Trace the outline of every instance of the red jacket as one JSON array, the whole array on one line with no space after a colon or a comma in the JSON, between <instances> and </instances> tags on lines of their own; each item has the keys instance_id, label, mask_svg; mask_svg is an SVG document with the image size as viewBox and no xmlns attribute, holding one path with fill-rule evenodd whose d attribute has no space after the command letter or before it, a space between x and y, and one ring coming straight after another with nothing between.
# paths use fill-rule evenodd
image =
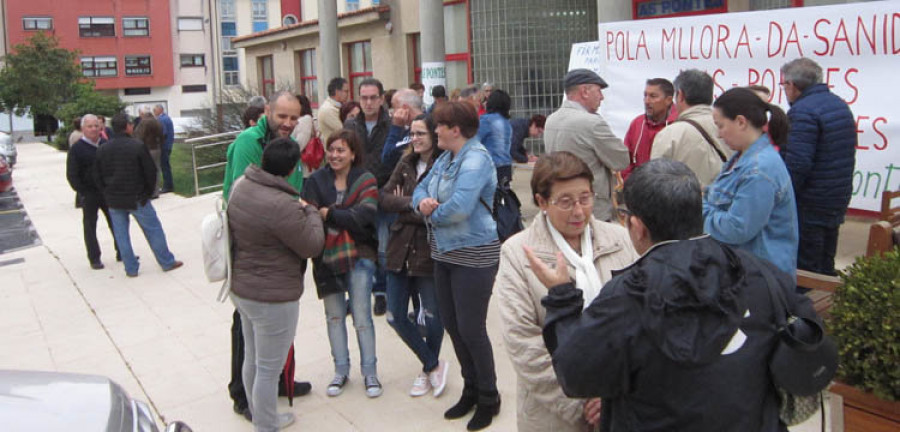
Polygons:
<instances>
[{"instance_id":1,"label":"red jacket","mask_svg":"<svg viewBox=\"0 0 900 432\"><path fill-rule=\"evenodd\" d=\"M669 110L669 114L665 121L660 123L655 123L644 114L639 115L632 121L624 138L624 144L628 148L630 157L630 163L628 167L621 172L623 180L626 179L633 169L649 160L652 146L655 135L666 126L676 120L678 116L677 111L673 105Z\"/></svg>"}]
</instances>

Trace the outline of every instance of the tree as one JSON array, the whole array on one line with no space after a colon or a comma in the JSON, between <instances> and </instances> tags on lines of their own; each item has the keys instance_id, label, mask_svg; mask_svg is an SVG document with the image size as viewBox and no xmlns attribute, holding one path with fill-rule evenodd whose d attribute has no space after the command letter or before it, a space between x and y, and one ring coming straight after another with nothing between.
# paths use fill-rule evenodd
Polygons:
<instances>
[{"instance_id":1,"label":"tree","mask_svg":"<svg viewBox=\"0 0 900 432\"><path fill-rule=\"evenodd\" d=\"M71 101L64 104L57 110L55 117L63 121L63 126L58 132L55 144L57 148L64 150L68 148L68 136L73 129L71 122L74 118L82 116L89 113L97 115L102 115L109 118L122 111L126 105L115 95L103 93L94 90L94 84L91 80L75 84L75 95Z\"/></svg>"},{"instance_id":2,"label":"tree","mask_svg":"<svg viewBox=\"0 0 900 432\"><path fill-rule=\"evenodd\" d=\"M62 105L74 99L78 93L78 87L84 80L80 66L76 62L78 53L61 48L56 37L39 31L25 43L16 45L11 53L4 57L5 66L0 72L0 105L5 110L20 115L30 112L33 116L44 115L54 116Z\"/></svg>"}]
</instances>

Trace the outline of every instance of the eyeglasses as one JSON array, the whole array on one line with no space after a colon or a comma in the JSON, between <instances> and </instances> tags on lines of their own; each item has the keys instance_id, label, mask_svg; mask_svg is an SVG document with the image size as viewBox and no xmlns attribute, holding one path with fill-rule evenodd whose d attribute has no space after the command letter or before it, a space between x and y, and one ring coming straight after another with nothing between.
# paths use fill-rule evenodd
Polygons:
<instances>
[{"instance_id":1,"label":"eyeglasses","mask_svg":"<svg viewBox=\"0 0 900 432\"><path fill-rule=\"evenodd\" d=\"M412 131L408 133L411 138L420 138L429 135L429 133L427 132L420 132Z\"/></svg>"},{"instance_id":2,"label":"eyeglasses","mask_svg":"<svg viewBox=\"0 0 900 432\"><path fill-rule=\"evenodd\" d=\"M360 100L362 101L369 102L373 102L378 100L378 99L382 97L378 95L374 96L360 96Z\"/></svg>"},{"instance_id":3,"label":"eyeglasses","mask_svg":"<svg viewBox=\"0 0 900 432\"><path fill-rule=\"evenodd\" d=\"M591 207L594 200L594 194L585 194L578 197L577 199L567 195L555 199L550 201L551 204L564 211L568 211L573 209L576 202L582 207Z\"/></svg>"}]
</instances>

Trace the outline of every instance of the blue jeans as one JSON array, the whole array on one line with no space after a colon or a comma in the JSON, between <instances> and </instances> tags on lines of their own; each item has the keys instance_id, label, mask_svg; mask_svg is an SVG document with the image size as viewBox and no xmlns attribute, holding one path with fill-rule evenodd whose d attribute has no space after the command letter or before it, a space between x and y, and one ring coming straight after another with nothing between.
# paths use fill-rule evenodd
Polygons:
<instances>
[{"instance_id":1,"label":"blue jeans","mask_svg":"<svg viewBox=\"0 0 900 432\"><path fill-rule=\"evenodd\" d=\"M387 213L379 210L376 217L376 230L378 245L378 258L377 267L375 271L375 276L374 285L372 290L375 295L385 295L386 289L386 250L390 234L390 227L396 218L396 213Z\"/></svg>"},{"instance_id":2,"label":"blue jeans","mask_svg":"<svg viewBox=\"0 0 900 432\"><path fill-rule=\"evenodd\" d=\"M438 311L433 277L409 277L406 272L397 272L387 271L387 320L400 337L415 354L423 365L423 371L427 373L433 370L438 366L440 350L443 336L443 329ZM417 287L420 296L422 312L425 318L426 335L424 341L418 332L417 324L408 318L408 308L412 287Z\"/></svg>"},{"instance_id":3,"label":"blue jeans","mask_svg":"<svg viewBox=\"0 0 900 432\"><path fill-rule=\"evenodd\" d=\"M110 216L113 224L113 232L127 275L137 275L140 264L134 254L129 233L129 215L133 216L141 228L147 241L150 246L159 265L165 270L172 268L175 263L174 255L169 250L163 228L151 203L149 201L144 205L138 203L136 209L109 209Z\"/></svg>"},{"instance_id":4,"label":"blue jeans","mask_svg":"<svg viewBox=\"0 0 900 432\"><path fill-rule=\"evenodd\" d=\"M299 313L299 301L293 301L276 303L262 302L242 298L232 293L230 297L240 313L245 344L242 375L248 402L251 412L255 431L278 432L277 419L277 398L279 377L284 366L284 361L295 336Z\"/></svg>"},{"instance_id":5,"label":"blue jeans","mask_svg":"<svg viewBox=\"0 0 900 432\"><path fill-rule=\"evenodd\" d=\"M371 301L372 279L375 269L374 261L367 259L359 259L356 263L353 270L344 276L349 287L350 307L359 345L361 360L361 371L364 376L377 375L377 365L374 323L372 319ZM350 362L346 321L347 306L344 292L327 295L323 299L327 324L327 330L336 374L349 376Z\"/></svg>"}]
</instances>

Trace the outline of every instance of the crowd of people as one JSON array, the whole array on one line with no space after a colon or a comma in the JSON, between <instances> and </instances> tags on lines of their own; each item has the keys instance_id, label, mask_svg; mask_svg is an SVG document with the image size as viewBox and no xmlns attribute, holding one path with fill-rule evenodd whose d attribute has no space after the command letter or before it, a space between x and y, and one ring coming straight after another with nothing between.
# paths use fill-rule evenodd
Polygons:
<instances>
[{"instance_id":1,"label":"crowd of people","mask_svg":"<svg viewBox=\"0 0 900 432\"><path fill-rule=\"evenodd\" d=\"M519 430L787 430L778 417L779 398L766 369L776 339L774 311L764 286L774 279L799 316L816 319L808 300L794 287L797 268L833 275L837 231L849 203L856 142L855 124L849 107L823 83L822 68L804 57L782 66L782 87L791 107L787 113L771 102L768 88L731 88L715 98L713 78L702 70L682 70L674 79L648 78L643 95L644 108L620 139L599 112L607 82L593 71L575 68L564 76L565 100L553 114L513 119L511 95L489 83L449 93L441 85L431 89L435 104L424 106L422 86L386 91L378 78L364 78L353 90L344 78L331 79L316 119L308 98L283 91L249 105L242 118L245 128L228 148L223 188L232 236L233 276L232 376L229 388L235 411L250 420L257 431L275 431L295 421L291 413L277 413L277 396L299 397L312 391L310 382L293 380L293 345L308 262L324 310L334 374L324 393L338 398L351 381L351 358L346 320L350 314L359 347L359 368L366 397L378 398L385 390L379 378L374 317L382 315L422 366L411 374L410 397L442 396L454 364L459 366L463 392L443 416L452 420L470 415L467 430L486 429L500 410L494 349L485 324L494 291L504 326L504 347L517 375L516 410ZM141 111L135 128L125 113L114 116L109 141L102 137L102 122L93 114L81 117L69 154L67 176L83 208L85 245L92 268L103 268L95 233L98 210L104 211L127 275L136 277L139 264L128 237L129 214L138 221L160 266L167 271L183 265L170 252L150 199L170 189L171 120L155 109ZM513 162L532 162L531 193L539 212L525 229L504 241L499 235L494 196L498 188L510 188ZM320 137L325 157L316 167L300 157ZM546 154L529 156L522 142L543 136ZM453 346L454 361L440 351L445 331ZM161 191L155 186L160 169L164 179Z\"/></svg>"}]
</instances>

